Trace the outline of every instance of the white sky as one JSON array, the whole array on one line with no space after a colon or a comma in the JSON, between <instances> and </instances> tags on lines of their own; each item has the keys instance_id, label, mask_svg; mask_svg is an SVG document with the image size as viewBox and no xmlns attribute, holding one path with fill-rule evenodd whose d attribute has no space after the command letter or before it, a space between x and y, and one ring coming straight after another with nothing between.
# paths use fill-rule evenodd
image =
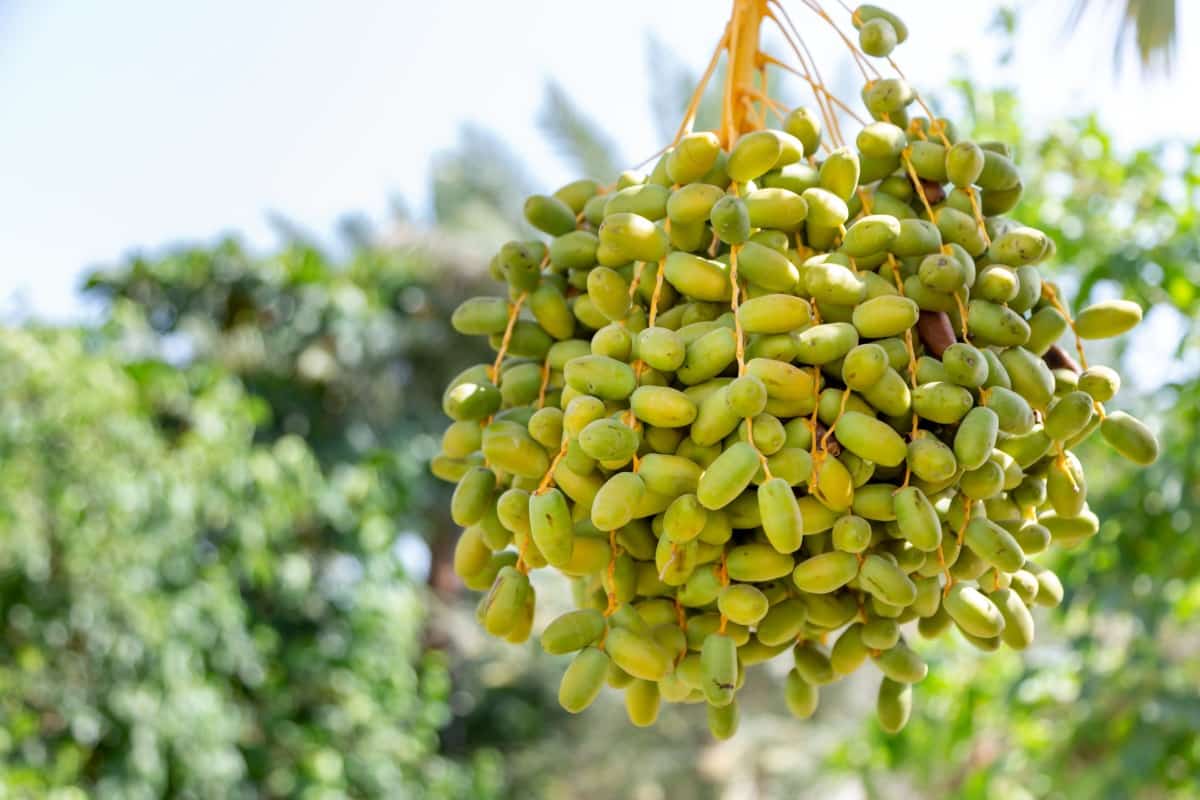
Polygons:
<instances>
[{"instance_id":1,"label":"white sky","mask_svg":"<svg viewBox=\"0 0 1200 800\"><path fill-rule=\"evenodd\" d=\"M84 267L115 261L129 251L238 230L263 245L271 241L264 214L272 209L324 235L340 215L356 210L381 219L391 196L401 194L419 211L426 200L430 156L454 143L459 123L468 119L489 126L513 145L549 189L569 176L535 128L544 77L551 74L616 138L632 163L659 149L649 111L645 40L652 32L699 72L719 35L729 0L605 0L602 4L545 0L442 2L380 0L168 3L147 0L0 0L0 221L4 307L56 319L80 313L76 289ZM992 68L998 38L984 32L995 3L970 1L890 0L913 31L897 58L918 88L943 89L955 55L967 47L976 78L1019 86L1032 127L1098 107L1127 146L1167 135L1200 137L1200 106L1191 100L1200 71L1200 19L1195 4L1183 3L1180 57L1172 80L1141 84L1135 68L1116 86L1110 76L1110 32L1094 22L1065 41L1061 34L1069 2L1023 2L1023 34L1012 67L998 74ZM830 73L845 68L841 48L799 0L788 0L794 18ZM1096 0L1093 5L1111 17L1117 5ZM824 0L836 19L845 16L832 0Z\"/></svg>"}]
</instances>

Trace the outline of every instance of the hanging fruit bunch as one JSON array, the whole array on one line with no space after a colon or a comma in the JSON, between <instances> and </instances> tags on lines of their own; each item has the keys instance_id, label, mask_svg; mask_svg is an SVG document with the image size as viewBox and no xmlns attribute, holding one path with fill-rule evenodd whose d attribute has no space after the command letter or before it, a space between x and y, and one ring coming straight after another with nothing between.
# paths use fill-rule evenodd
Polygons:
<instances>
[{"instance_id":1,"label":"hanging fruit bunch","mask_svg":"<svg viewBox=\"0 0 1200 800\"><path fill-rule=\"evenodd\" d=\"M1030 607L1058 605L1064 590L1055 574L1032 560L1050 546L1078 546L1098 531L1076 446L1095 432L1136 465L1154 462L1158 445L1145 425L1123 412L1105 413L1121 382L1110 367L1089 366L1080 340L1114 337L1138 324L1142 309L1122 299L1092 305L1073 319L1038 267L1055 254L1048 236L1005 217L1021 196L1021 178L1004 143L970 141L932 114L889 57L909 32L895 14L864 4L850 14L858 46L814 0L804 2L845 41L863 73L865 117L829 93L779 0L734 0L733 13L677 136L647 176L626 173L611 187L583 179L526 201L525 217L545 238L504 243L490 265L509 296L467 299L452 317L457 331L490 337L497 359L463 371L445 391L444 410L453 419L432 469L456 484L451 515L463 528L454 566L468 587L484 592L477 614L486 631L516 643L529 637L536 603L528 572L551 568L570 578L579 608L551 621L539 638L547 653L575 654L561 681L559 701L571 713L587 708L604 684L624 689L629 717L638 726L654 722L661 702L706 703L712 734L727 738L737 727L736 695L750 667L791 651L785 703L800 718L815 712L820 688L872 661L883 675L876 702L880 725L894 733L908 721L912 689L928 670L905 636L935 637L953 629L983 651L1026 648L1035 636ZM771 65L797 75L813 88L816 109L781 110L765 91ZM695 108L722 55L727 59L720 130L691 132ZM794 52L795 66L758 49L762 21L775 23ZM860 124L851 147L842 137L842 114ZM888 77L864 53L887 61ZM1073 339L1078 359L1056 342Z\"/></svg>"}]
</instances>

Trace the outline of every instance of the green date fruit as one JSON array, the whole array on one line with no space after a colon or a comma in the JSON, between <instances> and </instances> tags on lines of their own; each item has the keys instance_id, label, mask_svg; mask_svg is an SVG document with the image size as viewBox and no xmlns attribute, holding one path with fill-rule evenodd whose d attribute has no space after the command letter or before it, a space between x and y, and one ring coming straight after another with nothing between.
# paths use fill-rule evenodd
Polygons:
<instances>
[{"instance_id":1,"label":"green date fruit","mask_svg":"<svg viewBox=\"0 0 1200 800\"><path fill-rule=\"evenodd\" d=\"M790 657L783 702L801 720L817 712L822 687L872 662L884 674L875 702L881 729L896 733L912 715L912 688L930 669L904 638L911 622L926 639L957 631L981 652L1028 649L1034 638L1033 606L1059 606L1066 587L1038 561L1060 549L1086 547L1102 529L1089 504L1085 440L1102 440L1133 465L1148 466L1160 455L1153 427L1106 405L1118 397L1122 379L1110 366L1073 367L1073 348L1126 333L1142 320L1143 307L1124 298L1091 303L1072 319L1047 271L1057 248L1048 234L1006 217L1022 198L1023 180L1006 144L962 138L948 119L927 119L916 87L885 74L862 86L863 125L825 131L817 108L793 109L775 130L748 112L720 131L684 129L647 174L623 173L611 186L585 179L525 199L520 222L532 238L501 243L487 267L497 291L463 299L450 315L450 326L493 352L461 370L441 395L449 424L429 462L434 476L455 484L448 511L463 531L453 550L453 569L469 590L483 592L476 617L487 632L515 643L531 636L541 569L569 578L576 607L557 615L539 634L546 653L571 657L559 687L559 703L572 714L589 707L605 684L623 691L627 716L635 726L653 725L665 703L704 703L714 737L736 735L740 692L752 664ZM887 60L910 36L903 20L884 8L863 4L848 14L865 56Z\"/></svg>"}]
</instances>

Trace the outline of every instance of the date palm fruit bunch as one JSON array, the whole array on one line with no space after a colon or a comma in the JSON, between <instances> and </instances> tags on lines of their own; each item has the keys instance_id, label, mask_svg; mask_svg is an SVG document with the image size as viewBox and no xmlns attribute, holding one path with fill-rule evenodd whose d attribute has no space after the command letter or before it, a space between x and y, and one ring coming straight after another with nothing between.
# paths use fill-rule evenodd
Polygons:
<instances>
[{"instance_id":1,"label":"date palm fruit bunch","mask_svg":"<svg viewBox=\"0 0 1200 800\"><path fill-rule=\"evenodd\" d=\"M456 486L450 511L463 528L453 563L466 586L484 593L477 616L488 632L516 643L529 638L536 604L529 570L554 569L571 580L578 608L549 622L539 638L547 653L573 654L558 695L568 712L583 711L604 685L624 689L629 717L638 726L654 722L661 702L705 703L713 735L729 737L737 725L736 695L750 667L791 651L785 703L800 718L815 712L821 686L847 676L869 660L883 673L876 706L881 727L898 732L911 713L911 686L926 677L927 665L906 640L954 631L983 651L1028 647L1035 633L1031 607L1058 605L1064 590L1055 574L1033 560L1050 546L1079 546L1098 531L1076 446L1096 433L1136 465L1154 462L1158 444L1145 424L1122 412L1105 412L1121 381L1108 366L1087 366L1080 340L1118 336L1141 320L1141 308L1123 299L1097 303L1071 318L1040 269L1056 251L1047 235L1004 217L1021 198L1021 179L1005 144L963 139L950 122L918 113L919 98L904 79L868 80L861 97L869 116L850 146L831 146L821 112L797 108L775 129L683 133L646 176L626 173L610 188L585 179L527 199L524 217L542 236L503 244L489 267L508 295L468 299L452 316L459 333L489 337L498 357L463 371L444 392L444 410L453 419L432 470ZM892 13L864 5L853 14L863 51L884 56L909 33ZM1056 343L1065 337L1077 344L1079 363Z\"/></svg>"}]
</instances>

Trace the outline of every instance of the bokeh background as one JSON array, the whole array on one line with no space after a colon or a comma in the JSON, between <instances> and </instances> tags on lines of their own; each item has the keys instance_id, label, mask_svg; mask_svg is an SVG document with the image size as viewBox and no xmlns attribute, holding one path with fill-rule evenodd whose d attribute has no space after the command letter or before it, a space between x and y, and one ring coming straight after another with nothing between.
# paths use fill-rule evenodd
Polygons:
<instances>
[{"instance_id":1,"label":"bokeh background","mask_svg":"<svg viewBox=\"0 0 1200 800\"><path fill-rule=\"evenodd\" d=\"M780 676L767 667L745 692L742 729L731 742L712 743L699 708L669 708L651 730L631 729L615 693L573 718L554 701L563 659L485 639L448 561L457 534L445 511L449 493L426 470L441 431L440 388L453 373L488 354L450 331L448 314L465 295L491 291L484 268L492 248L521 232L521 199L581 174L608 180L668 142L728 12L725 1L432 3L405 2L173 3L0 0L0 224L4 253L0 291L0 797L310 797L659 799L676 798L1171 798L1200 798L1200 347L1200 103L1200 14L1183 1L962 3L891 2L914 32L897 57L926 98L972 134L1013 143L1028 191L1015 215L1056 238L1055 276L1076 302L1127 296L1149 309L1139 332L1093 354L1121 367L1127 383L1116 404L1150 421L1164 443L1158 464L1136 472L1098 443L1083 449L1101 534L1053 560L1068 590L1062 608L1038 613L1039 642L1025 654L980 655L962 640L916 644L932 664L907 730L890 738L875 727L871 676L830 687L814 720L798 722L781 713ZM852 99L858 90L840 46L797 1L793 13L837 92ZM565 588L546 578L539 622L567 603ZM775 77L788 105L809 100L802 85Z\"/></svg>"}]
</instances>

